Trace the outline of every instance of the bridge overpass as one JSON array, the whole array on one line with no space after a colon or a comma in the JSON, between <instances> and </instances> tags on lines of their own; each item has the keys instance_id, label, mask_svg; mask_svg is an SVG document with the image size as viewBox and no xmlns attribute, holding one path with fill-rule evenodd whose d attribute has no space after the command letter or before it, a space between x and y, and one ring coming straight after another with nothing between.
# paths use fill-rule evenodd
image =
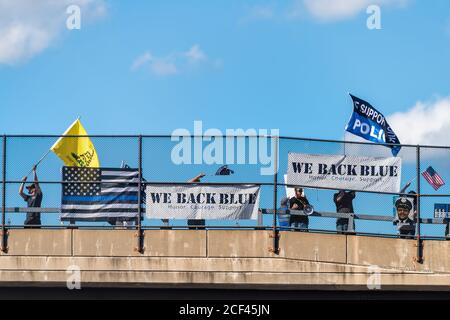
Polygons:
<instances>
[{"instance_id":1,"label":"bridge overpass","mask_svg":"<svg viewBox=\"0 0 450 320\"><path fill-rule=\"evenodd\" d=\"M423 263L416 262L417 240L348 235L281 231L279 241L280 250L278 254L272 252L273 239L271 230L144 230L144 253L136 252L136 230L60 229L9 229L8 234L8 252L0 254L0 287L34 286L39 287L65 287L69 276L67 270L76 266L81 270L81 287L152 288L187 288L294 290L368 290L381 284L381 290L450 290L450 241L427 240L423 241Z\"/></svg>"}]
</instances>

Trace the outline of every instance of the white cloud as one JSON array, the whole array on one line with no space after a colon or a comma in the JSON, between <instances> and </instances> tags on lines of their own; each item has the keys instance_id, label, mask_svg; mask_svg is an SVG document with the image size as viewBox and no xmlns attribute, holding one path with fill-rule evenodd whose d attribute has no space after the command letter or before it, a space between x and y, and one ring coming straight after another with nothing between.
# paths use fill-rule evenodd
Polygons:
<instances>
[{"instance_id":1,"label":"white cloud","mask_svg":"<svg viewBox=\"0 0 450 320\"><path fill-rule=\"evenodd\" d=\"M106 11L106 6L103 0L41 0L37 1L31 0L0 0L0 64L13 65L27 60L43 51L51 45L66 28L65 22L68 16L66 10L69 5L79 5L81 10L82 23L103 16Z\"/></svg>"},{"instance_id":2,"label":"white cloud","mask_svg":"<svg viewBox=\"0 0 450 320\"><path fill-rule=\"evenodd\" d=\"M353 16L357 14L366 8L373 1L369 0L305 0L304 2L306 10L315 18L322 20L337 20L347 18Z\"/></svg>"},{"instance_id":3,"label":"white cloud","mask_svg":"<svg viewBox=\"0 0 450 320\"><path fill-rule=\"evenodd\" d=\"M202 64L208 64L217 69L217 62L222 60L217 60L210 61L208 57L198 44L196 44L191 46L187 51L175 52L162 57L158 57L147 51L143 54L137 57L133 62L130 69L133 71L140 69L147 69L156 76L168 76L177 74L181 72L185 72L188 68L198 67Z\"/></svg>"},{"instance_id":4,"label":"white cloud","mask_svg":"<svg viewBox=\"0 0 450 320\"><path fill-rule=\"evenodd\" d=\"M291 2L281 7L277 8L269 5L263 6L254 6L247 8L245 17L238 22L246 22L258 20L290 21L304 18L309 16L316 20L323 22L335 21L347 19L352 17L367 9L371 5L380 5L382 8L387 7L405 7L410 0L291 0Z\"/></svg>"},{"instance_id":5,"label":"white cloud","mask_svg":"<svg viewBox=\"0 0 450 320\"><path fill-rule=\"evenodd\" d=\"M178 73L178 70L176 66L173 62L162 60L157 60L153 62L152 62L150 66L151 69L154 74L164 76L173 75Z\"/></svg>"},{"instance_id":6,"label":"white cloud","mask_svg":"<svg viewBox=\"0 0 450 320\"><path fill-rule=\"evenodd\" d=\"M398 136L401 142L405 144L438 145L450 145L450 97L444 98L429 102L418 102L411 108L404 112L398 112L386 117L389 123Z\"/></svg>"},{"instance_id":7,"label":"white cloud","mask_svg":"<svg viewBox=\"0 0 450 320\"><path fill-rule=\"evenodd\" d=\"M198 62L206 59L206 56L204 52L200 49L199 45L195 44L197 45L192 46L185 54L189 61L192 62Z\"/></svg>"},{"instance_id":8,"label":"white cloud","mask_svg":"<svg viewBox=\"0 0 450 320\"><path fill-rule=\"evenodd\" d=\"M406 5L409 0L302 0L306 10L312 17L322 21L329 21L340 20L352 17L363 11L365 11L369 5L392 6L398 6L402 7Z\"/></svg>"},{"instance_id":9,"label":"white cloud","mask_svg":"<svg viewBox=\"0 0 450 320\"><path fill-rule=\"evenodd\" d=\"M145 53L137 57L134 61L131 67L131 68L133 71L138 69L145 64L152 60L152 56L151 53L147 52L145 52Z\"/></svg>"},{"instance_id":10,"label":"white cloud","mask_svg":"<svg viewBox=\"0 0 450 320\"><path fill-rule=\"evenodd\" d=\"M28 58L42 51L48 46L53 34L21 24L12 24L7 28L0 30L0 63L8 64L12 64L19 61L19 60Z\"/></svg>"},{"instance_id":11,"label":"white cloud","mask_svg":"<svg viewBox=\"0 0 450 320\"><path fill-rule=\"evenodd\" d=\"M173 75L178 72L177 68L174 62L170 60L174 60L170 55L166 57L162 58L155 57L149 52L145 52L145 53L137 57L132 64L131 69L133 72L141 68L149 67L149 70L154 74L160 76L164 76Z\"/></svg>"}]
</instances>

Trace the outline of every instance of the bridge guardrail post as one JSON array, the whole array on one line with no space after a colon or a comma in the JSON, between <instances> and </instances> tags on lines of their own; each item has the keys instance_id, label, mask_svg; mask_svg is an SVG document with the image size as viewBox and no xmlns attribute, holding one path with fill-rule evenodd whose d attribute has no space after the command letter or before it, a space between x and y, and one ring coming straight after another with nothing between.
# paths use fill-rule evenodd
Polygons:
<instances>
[{"instance_id":1,"label":"bridge guardrail post","mask_svg":"<svg viewBox=\"0 0 450 320\"><path fill-rule=\"evenodd\" d=\"M423 245L421 237L421 215L420 217L421 212L420 208L421 190L420 179L421 175L420 154L420 147L418 144L416 147L416 167L417 173L416 171L417 177L416 175L417 183L417 192L416 199L417 203L416 205L417 215L416 219L417 219L416 229L417 245L417 254L416 261L419 263L423 263L423 250L422 245Z\"/></svg>"},{"instance_id":2,"label":"bridge guardrail post","mask_svg":"<svg viewBox=\"0 0 450 320\"><path fill-rule=\"evenodd\" d=\"M141 216L142 214L142 135L139 135L138 140L138 170L139 174L138 189L138 218L137 223L138 221L137 230L137 249L136 247L137 252L138 252L142 254L144 251L143 241L142 220Z\"/></svg>"},{"instance_id":3,"label":"bridge guardrail post","mask_svg":"<svg viewBox=\"0 0 450 320\"><path fill-rule=\"evenodd\" d=\"M450 220L448 217L444 219L445 224L446 226L445 230L445 234L446 240L450 240Z\"/></svg>"},{"instance_id":4,"label":"bridge guardrail post","mask_svg":"<svg viewBox=\"0 0 450 320\"><path fill-rule=\"evenodd\" d=\"M7 140L7 136L3 134L3 145L2 168L2 220L1 251L5 253L8 251L7 240L7 232L8 232L5 225L6 221L6 159L7 161L6 152L7 148L6 147Z\"/></svg>"},{"instance_id":5,"label":"bridge guardrail post","mask_svg":"<svg viewBox=\"0 0 450 320\"><path fill-rule=\"evenodd\" d=\"M350 213L348 217L348 230L347 232L351 234L354 234L356 232L354 226L355 221L354 217L354 213Z\"/></svg>"},{"instance_id":6,"label":"bridge guardrail post","mask_svg":"<svg viewBox=\"0 0 450 320\"><path fill-rule=\"evenodd\" d=\"M273 236L272 234L273 242L273 246L270 251L274 253L275 254L279 254L279 231L277 227L277 197L278 175L278 159L279 141L279 137L275 137L273 136L270 138L275 139L274 148L275 155L274 162L274 171L273 194L273 207L274 211L273 216Z\"/></svg>"}]
</instances>

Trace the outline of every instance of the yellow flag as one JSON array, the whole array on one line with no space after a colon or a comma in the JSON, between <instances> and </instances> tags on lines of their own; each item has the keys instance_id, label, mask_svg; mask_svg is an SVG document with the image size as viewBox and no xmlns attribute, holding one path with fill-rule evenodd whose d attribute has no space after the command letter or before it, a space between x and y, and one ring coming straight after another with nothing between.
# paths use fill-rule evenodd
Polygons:
<instances>
[{"instance_id":1,"label":"yellow flag","mask_svg":"<svg viewBox=\"0 0 450 320\"><path fill-rule=\"evenodd\" d=\"M88 137L68 137L66 136L77 135L87 136L87 134L79 119L78 119L64 132L63 137L60 137L50 149L68 166L87 167L100 167L98 156L95 148L90 138Z\"/></svg>"}]
</instances>

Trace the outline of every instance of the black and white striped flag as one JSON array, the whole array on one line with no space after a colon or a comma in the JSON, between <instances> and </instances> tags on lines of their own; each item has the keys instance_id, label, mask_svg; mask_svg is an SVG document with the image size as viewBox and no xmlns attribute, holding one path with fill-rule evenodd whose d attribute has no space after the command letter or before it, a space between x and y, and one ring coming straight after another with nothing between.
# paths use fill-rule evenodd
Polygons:
<instances>
[{"instance_id":1,"label":"black and white striped flag","mask_svg":"<svg viewBox=\"0 0 450 320\"><path fill-rule=\"evenodd\" d=\"M62 175L64 180L62 195L61 220L107 221L111 218L117 218L132 219L136 218L138 214L139 180L139 173L138 169L126 168L99 168L77 167L63 167Z\"/></svg>"}]
</instances>

